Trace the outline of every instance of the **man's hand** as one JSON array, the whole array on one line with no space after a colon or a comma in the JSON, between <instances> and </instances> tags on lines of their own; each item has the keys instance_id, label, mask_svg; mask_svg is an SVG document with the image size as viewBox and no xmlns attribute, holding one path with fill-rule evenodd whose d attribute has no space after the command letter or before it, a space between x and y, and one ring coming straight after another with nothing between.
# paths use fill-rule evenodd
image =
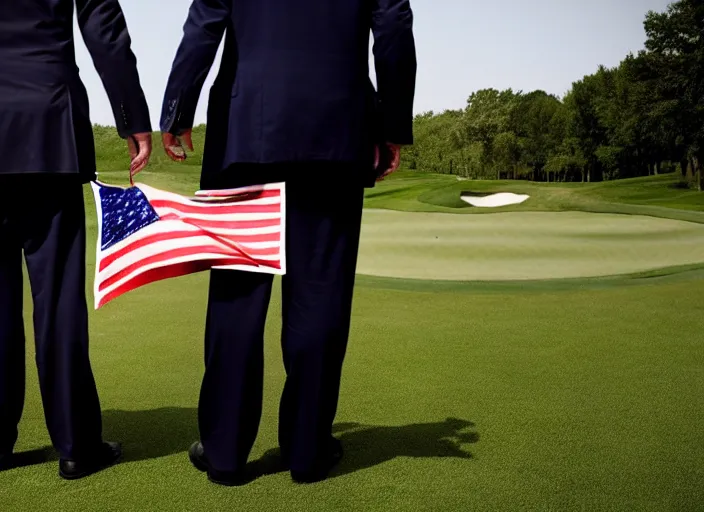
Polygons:
<instances>
[{"instance_id":1,"label":"man's hand","mask_svg":"<svg viewBox=\"0 0 704 512\"><path fill-rule=\"evenodd\" d=\"M378 172L377 183L383 180L388 176L397 170L400 164L401 149L402 145L390 143L385 143L384 147L377 146L375 152L375 166Z\"/></svg>"},{"instance_id":2,"label":"man's hand","mask_svg":"<svg viewBox=\"0 0 704 512\"><path fill-rule=\"evenodd\" d=\"M136 175L144 169L148 163L152 152L152 135L149 131L144 133L138 133L128 137L128 147L131 160L130 173L130 183L133 184L135 175Z\"/></svg>"},{"instance_id":3,"label":"man's hand","mask_svg":"<svg viewBox=\"0 0 704 512\"><path fill-rule=\"evenodd\" d=\"M162 133L162 142L167 156L174 161L179 162L186 160L187 156L184 148L184 144L190 151L194 150L192 139L192 129L187 130L179 137L170 133Z\"/></svg>"}]
</instances>

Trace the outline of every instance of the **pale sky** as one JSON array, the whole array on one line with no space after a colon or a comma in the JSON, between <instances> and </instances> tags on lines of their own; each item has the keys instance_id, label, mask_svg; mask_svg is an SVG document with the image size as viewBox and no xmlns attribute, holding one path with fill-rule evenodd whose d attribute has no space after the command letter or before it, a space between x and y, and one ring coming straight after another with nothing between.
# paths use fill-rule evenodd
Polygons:
<instances>
[{"instance_id":1,"label":"pale sky","mask_svg":"<svg viewBox=\"0 0 704 512\"><path fill-rule=\"evenodd\" d=\"M411 0L415 15L415 32L418 56L418 75L415 112L463 108L471 92L483 88L512 89L527 91L539 89L561 96L570 88L572 82L595 71L599 65L615 66L629 53L642 49L645 39L643 21L647 10L663 11L670 1L663 0ZM158 130L163 92L191 0L121 0L131 34L142 82L149 103L154 130ZM115 125L106 95L79 33L76 32L77 60L91 103L91 118L94 123ZM205 122L205 106L208 90L217 71L219 54L203 90L195 123Z\"/></svg>"}]
</instances>

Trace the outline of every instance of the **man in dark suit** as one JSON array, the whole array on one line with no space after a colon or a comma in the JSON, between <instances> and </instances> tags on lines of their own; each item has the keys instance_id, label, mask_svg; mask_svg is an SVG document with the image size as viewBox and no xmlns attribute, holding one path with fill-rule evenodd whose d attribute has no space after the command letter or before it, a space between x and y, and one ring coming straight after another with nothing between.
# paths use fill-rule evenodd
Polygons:
<instances>
[{"instance_id":1,"label":"man in dark suit","mask_svg":"<svg viewBox=\"0 0 704 512\"><path fill-rule=\"evenodd\" d=\"M121 453L120 444L103 442L100 404L89 359L87 307L85 293L85 217L82 185L96 178L95 153L88 99L75 62L73 28L74 0L0 0L0 226L0 470L12 467L18 424L23 410L25 378L22 257L24 251L33 295L37 366L47 425L54 446L60 454L59 474L66 479L82 478L117 461ZM151 125L126 25L118 0L75 0L79 26L108 94L121 136L128 139L132 174L146 166L151 150Z\"/></svg>"},{"instance_id":2,"label":"man in dark suit","mask_svg":"<svg viewBox=\"0 0 704 512\"><path fill-rule=\"evenodd\" d=\"M201 187L224 188L278 181L286 181L287 235L287 274L283 279L283 355L287 378L280 406L279 440L283 458L297 483L323 480L342 455L342 447L332 434L349 331L364 192L376 179L397 169L401 145L411 144L416 62L412 11L408 0L194 0L190 9L165 95L161 125L165 150L175 161L186 158L182 143L192 150L191 131L198 99L224 33L226 37L219 74L210 94ZM190 448L191 461L217 484L236 485L249 481L244 469L258 430L262 408L263 334L272 287L272 276L216 269L211 274L206 330L205 371L199 407L200 440ZM369 32L373 32L378 92L369 80Z\"/></svg>"}]
</instances>

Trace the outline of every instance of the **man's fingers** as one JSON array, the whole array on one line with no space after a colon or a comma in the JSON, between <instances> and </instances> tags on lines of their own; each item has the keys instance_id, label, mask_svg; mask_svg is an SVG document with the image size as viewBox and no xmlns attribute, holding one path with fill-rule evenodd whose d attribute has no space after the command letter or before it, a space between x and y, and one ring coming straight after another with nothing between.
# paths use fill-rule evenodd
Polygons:
<instances>
[{"instance_id":1,"label":"man's fingers","mask_svg":"<svg viewBox=\"0 0 704 512\"><path fill-rule=\"evenodd\" d=\"M147 163L147 161L146 160L137 164L131 168L130 173L130 184L134 186L134 177L140 173L146 167Z\"/></svg>"},{"instance_id":2,"label":"man's fingers","mask_svg":"<svg viewBox=\"0 0 704 512\"><path fill-rule=\"evenodd\" d=\"M138 174L145 169L148 163L150 155L140 153L132 162L130 170L130 184L134 186L134 177Z\"/></svg>"},{"instance_id":3,"label":"man's fingers","mask_svg":"<svg viewBox=\"0 0 704 512\"><path fill-rule=\"evenodd\" d=\"M140 166L136 168L132 167L131 166L130 173L130 186L134 186L134 177L138 174L143 170L144 166Z\"/></svg>"},{"instance_id":4,"label":"man's fingers","mask_svg":"<svg viewBox=\"0 0 704 512\"><path fill-rule=\"evenodd\" d=\"M148 165L152 150L152 142L151 133L142 133L129 137L129 143L131 160L130 171L130 185L134 184L134 176L143 170Z\"/></svg>"},{"instance_id":5,"label":"man's fingers","mask_svg":"<svg viewBox=\"0 0 704 512\"><path fill-rule=\"evenodd\" d=\"M191 130L187 130L181 137L182 140L190 151L194 151L194 147L192 141L192 132Z\"/></svg>"},{"instance_id":6,"label":"man's fingers","mask_svg":"<svg viewBox=\"0 0 704 512\"><path fill-rule=\"evenodd\" d=\"M396 146L391 146L391 150L393 155L392 165L391 166L391 172L393 172L397 170L400 165L400 158L401 156L400 147Z\"/></svg>"},{"instance_id":7,"label":"man's fingers","mask_svg":"<svg viewBox=\"0 0 704 512\"><path fill-rule=\"evenodd\" d=\"M132 136L129 136L127 139L129 155L131 160L135 159L138 153L137 143L136 139Z\"/></svg>"},{"instance_id":8,"label":"man's fingers","mask_svg":"<svg viewBox=\"0 0 704 512\"><path fill-rule=\"evenodd\" d=\"M185 160L187 156L182 146L178 143L176 143L165 147L166 153L172 160L180 162Z\"/></svg>"},{"instance_id":9,"label":"man's fingers","mask_svg":"<svg viewBox=\"0 0 704 512\"><path fill-rule=\"evenodd\" d=\"M133 174L136 174L145 168L148 163L150 157L151 149L143 146L147 145L142 144L140 151L136 157L132 159L131 170Z\"/></svg>"},{"instance_id":10,"label":"man's fingers","mask_svg":"<svg viewBox=\"0 0 704 512\"><path fill-rule=\"evenodd\" d=\"M383 181L387 177L398 169L400 165L401 153L401 146L396 144L387 143L386 145L388 149L391 154L391 160L388 164L388 168L381 174L377 180L377 182Z\"/></svg>"},{"instance_id":11,"label":"man's fingers","mask_svg":"<svg viewBox=\"0 0 704 512\"><path fill-rule=\"evenodd\" d=\"M162 142L166 153L168 157L174 161L178 162L182 161L186 159L186 154L180 142L176 136L172 134L168 133L162 133Z\"/></svg>"}]
</instances>

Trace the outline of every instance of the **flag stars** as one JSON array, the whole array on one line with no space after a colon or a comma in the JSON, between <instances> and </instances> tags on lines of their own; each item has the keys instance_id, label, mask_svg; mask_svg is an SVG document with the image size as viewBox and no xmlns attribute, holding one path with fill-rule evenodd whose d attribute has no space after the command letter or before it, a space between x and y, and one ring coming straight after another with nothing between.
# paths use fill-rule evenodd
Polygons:
<instances>
[{"instance_id":1,"label":"flag stars","mask_svg":"<svg viewBox=\"0 0 704 512\"><path fill-rule=\"evenodd\" d=\"M99 190L102 212L102 234L101 245L104 250L118 243L144 227L159 220L158 216L149 202L140 189L136 187L125 189L116 187L101 185Z\"/></svg>"}]
</instances>

